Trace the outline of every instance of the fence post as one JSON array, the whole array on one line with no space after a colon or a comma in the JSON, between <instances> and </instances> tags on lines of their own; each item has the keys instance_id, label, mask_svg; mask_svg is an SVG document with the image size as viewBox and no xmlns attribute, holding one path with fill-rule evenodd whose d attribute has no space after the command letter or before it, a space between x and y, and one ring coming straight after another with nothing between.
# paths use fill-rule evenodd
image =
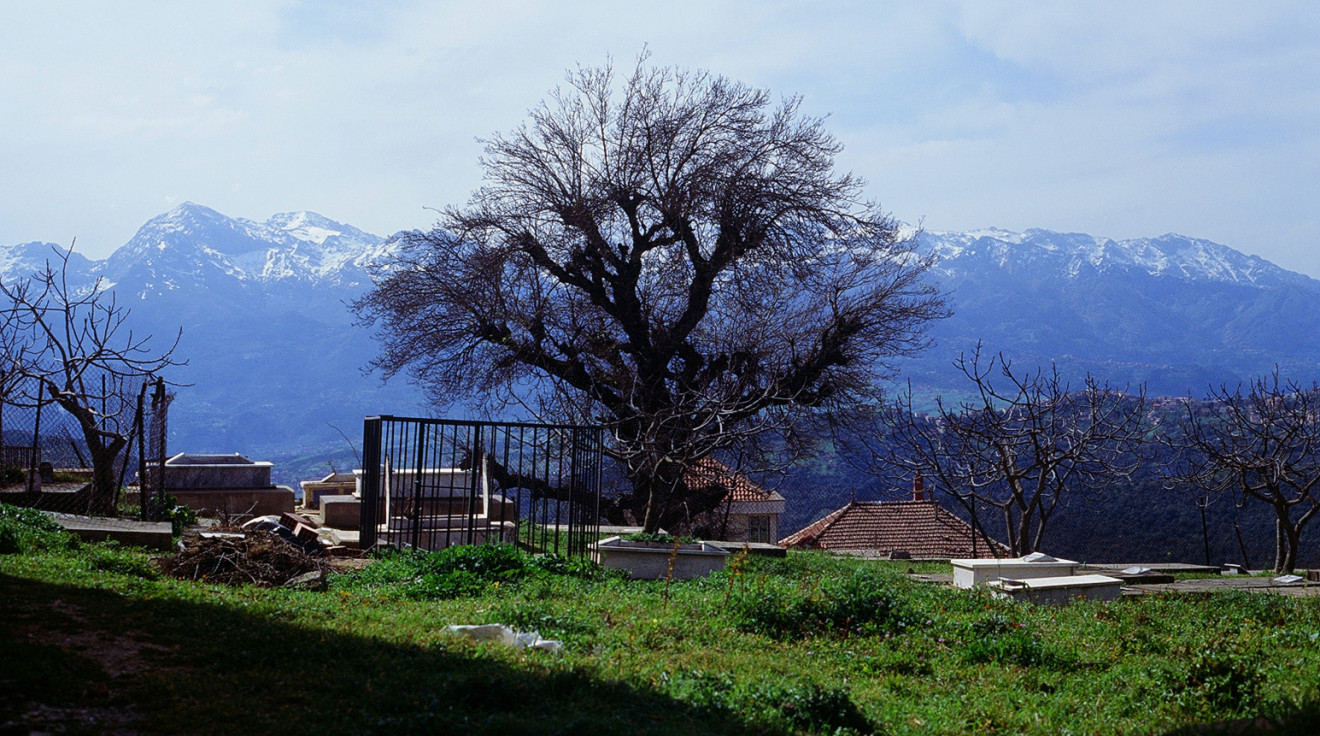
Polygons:
<instances>
[{"instance_id":1,"label":"fence post","mask_svg":"<svg viewBox=\"0 0 1320 736\"><path fill-rule=\"evenodd\" d=\"M156 521L155 514L151 507L151 493L146 474L146 451L145 440L146 436L145 397L149 382L144 382L137 398L137 407L138 476L140 511L140 518L145 521Z\"/></svg>"},{"instance_id":2,"label":"fence post","mask_svg":"<svg viewBox=\"0 0 1320 736\"><path fill-rule=\"evenodd\" d=\"M359 528L359 545L361 549L368 550L374 547L377 541L378 514L381 486L381 444L383 425L383 417L369 417L364 420L363 439L363 476Z\"/></svg>"},{"instance_id":3,"label":"fence post","mask_svg":"<svg viewBox=\"0 0 1320 736\"><path fill-rule=\"evenodd\" d=\"M40 429L43 403L40 399L39 391L36 407L36 414L34 424L32 446L33 450L29 455L29 464L26 491L33 492L40 490L36 483L39 483L38 466L38 457L40 445ZM88 510L84 509L84 513Z\"/></svg>"}]
</instances>

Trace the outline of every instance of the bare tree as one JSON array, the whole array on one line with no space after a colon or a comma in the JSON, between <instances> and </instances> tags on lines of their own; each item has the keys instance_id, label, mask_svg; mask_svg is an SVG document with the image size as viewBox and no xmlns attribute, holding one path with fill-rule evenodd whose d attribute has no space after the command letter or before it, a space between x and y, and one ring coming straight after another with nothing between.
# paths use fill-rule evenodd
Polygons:
<instances>
[{"instance_id":1,"label":"bare tree","mask_svg":"<svg viewBox=\"0 0 1320 736\"><path fill-rule=\"evenodd\" d=\"M12 405L21 397L21 387L26 378L26 370L33 360L33 347L30 334L20 326L18 316L14 310L2 310L0 314L0 447L6 445L3 417L3 406ZM11 459L7 455L0 460L0 465L7 465Z\"/></svg>"},{"instance_id":2,"label":"bare tree","mask_svg":"<svg viewBox=\"0 0 1320 736\"><path fill-rule=\"evenodd\" d=\"M7 298L6 314L31 344L30 359L20 366L20 373L38 387L31 401L56 403L77 420L90 455L94 475L89 512L100 515L115 515L119 488L114 465L131 437L135 397L143 382L165 369L182 364L172 358L178 339L161 353L149 348L150 336L136 336L127 325L129 310L119 305L112 291L107 291L99 278L90 288L78 289L68 283L68 265L73 249L54 249L56 259L28 280L0 284L0 294Z\"/></svg>"},{"instance_id":3,"label":"bare tree","mask_svg":"<svg viewBox=\"0 0 1320 736\"><path fill-rule=\"evenodd\" d=\"M445 209L435 231L402 235L398 255L376 271L377 288L354 305L364 321L377 323L384 352L374 365L390 376L408 370L440 405L479 395L488 407L520 399L534 410L605 423L614 434L610 453L624 464L632 489L612 506L616 518L631 514L649 530L676 526L703 509L684 506L682 472L700 458L774 432L789 437L801 413L855 401L888 371L888 360L924 346L923 325L944 312L940 296L922 281L928 264L877 207L860 199L862 181L832 169L840 146L817 118L801 115L796 97L772 106L770 93L705 73L646 67L644 56L620 86L610 67L577 70L518 129L486 140L485 182L466 207Z\"/></svg>"},{"instance_id":4,"label":"bare tree","mask_svg":"<svg viewBox=\"0 0 1320 736\"><path fill-rule=\"evenodd\" d=\"M1103 385L1088 376L1081 390L1072 392L1056 370L1017 372L1001 354L983 363L979 345L970 357L962 354L955 364L971 383L969 398L948 405L940 396L931 415L914 411L912 391L887 405L879 414L887 435L864 438L873 466L911 476L921 473L930 488L944 492L968 512L979 534L985 534L977 513L977 504L991 507L1002 515L1011 554L1020 555L1039 550L1052 515L1066 495L1087 492L1131 475L1139 464L1145 426L1145 389L1132 394Z\"/></svg>"},{"instance_id":5,"label":"bare tree","mask_svg":"<svg viewBox=\"0 0 1320 736\"><path fill-rule=\"evenodd\" d=\"M1320 385L1305 386L1282 379L1277 368L1270 376L1252 378L1244 395L1242 385L1230 390L1225 386L1210 390L1204 402L1186 401L1180 424L1164 432L1165 442L1178 452L1178 459L1165 470L1170 478L1209 495L1229 494L1240 507L1252 499L1272 507L1276 518L1276 554L1274 570L1288 573L1295 569L1302 530L1320 511L1320 455Z\"/></svg>"}]
</instances>

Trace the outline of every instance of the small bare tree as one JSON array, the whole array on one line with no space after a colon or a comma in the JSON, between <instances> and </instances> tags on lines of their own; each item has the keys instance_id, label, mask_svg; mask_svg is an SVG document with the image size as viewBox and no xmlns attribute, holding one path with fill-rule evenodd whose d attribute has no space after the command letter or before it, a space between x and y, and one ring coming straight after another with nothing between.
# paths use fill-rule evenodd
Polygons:
<instances>
[{"instance_id":1,"label":"small bare tree","mask_svg":"<svg viewBox=\"0 0 1320 736\"><path fill-rule=\"evenodd\" d=\"M485 181L467 207L446 209L436 230L402 236L399 255L376 272L377 287L354 306L365 321L377 323L384 354L374 364L388 376L407 370L443 405L474 396L524 399L537 413L553 410L608 426L614 437L609 451L624 467L633 489L608 507L612 513L633 515L647 529L674 528L707 508L696 508L681 478L700 459L774 432L789 437L803 413L858 401L893 358L922 347L925 322L944 313L941 297L922 280L928 264L877 207L861 200L861 181L832 169L839 146L817 119L800 115L796 98L772 106L770 93L703 73L646 67L643 59L621 86L610 68L580 69L515 131L486 140Z\"/></svg>"},{"instance_id":2,"label":"small bare tree","mask_svg":"<svg viewBox=\"0 0 1320 736\"><path fill-rule=\"evenodd\" d=\"M7 444L3 419L3 406L14 405L22 397L21 387L33 358L33 347L30 334L20 324L17 313L13 310L3 310L0 314L0 447ZM4 463L8 463L10 458L6 457Z\"/></svg>"},{"instance_id":3,"label":"small bare tree","mask_svg":"<svg viewBox=\"0 0 1320 736\"><path fill-rule=\"evenodd\" d=\"M77 420L88 449L94 473L89 513L114 516L118 497L118 479L115 473L116 461L131 437L136 395L142 383L165 369L183 364L172 358L178 339L161 353L149 348L150 336L136 336L127 325L129 309L122 307L100 279L81 291L68 283L68 265L73 249L54 249L56 257L30 279L0 284L0 293L6 298L5 313L31 346L29 359L19 367L20 373L38 387L30 400L57 404Z\"/></svg>"},{"instance_id":4,"label":"small bare tree","mask_svg":"<svg viewBox=\"0 0 1320 736\"><path fill-rule=\"evenodd\" d=\"M1179 425L1163 432L1166 443L1179 454L1166 470L1169 478L1209 495L1230 494L1240 506L1252 500L1271 506L1276 516L1276 554L1274 570L1288 573L1295 569L1302 530L1320 510L1320 385L1305 386L1282 379L1277 368L1271 375L1253 378L1245 388L1240 385L1231 390L1224 386L1210 390L1204 402L1187 401Z\"/></svg>"},{"instance_id":5,"label":"small bare tree","mask_svg":"<svg viewBox=\"0 0 1320 736\"><path fill-rule=\"evenodd\" d=\"M1056 370L1019 372L1001 354L983 363L979 345L970 357L961 355L955 364L971 383L971 397L949 405L939 396L933 414L915 412L911 390L880 410L883 437L864 438L872 468L911 477L920 472L929 486L950 496L970 514L978 534L983 534L976 505L990 506L1002 514L1011 554L1020 555L1039 550L1052 515L1066 495L1087 492L1131 475L1139 464L1144 432L1145 401L1144 388L1132 394L1103 385L1088 376L1081 390L1072 392Z\"/></svg>"}]
</instances>

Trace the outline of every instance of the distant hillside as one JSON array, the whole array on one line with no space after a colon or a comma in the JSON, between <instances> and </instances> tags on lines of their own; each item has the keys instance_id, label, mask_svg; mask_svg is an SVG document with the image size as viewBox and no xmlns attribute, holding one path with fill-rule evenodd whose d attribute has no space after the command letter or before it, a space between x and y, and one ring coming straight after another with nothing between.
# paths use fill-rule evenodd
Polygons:
<instances>
[{"instance_id":1,"label":"distant hillside","mask_svg":"<svg viewBox=\"0 0 1320 736\"><path fill-rule=\"evenodd\" d=\"M170 379L183 384L171 411L171 447L192 452L241 452L284 463L290 480L353 464L352 450L339 432L359 442L362 416L378 413L410 414L426 412L420 393L400 378L383 386L379 377L362 372L379 350L369 331L356 324L346 305L371 285L364 267L391 251L392 241L310 212L280 213L263 222L232 218L189 202L146 222L131 240L102 262L73 254L70 280L87 286L101 276L133 312L134 325L164 346L182 329L178 354L190 363ZM1047 365L1052 359L1073 376L1089 371L1118 383L1147 381L1153 394L1199 393L1210 383L1231 382L1278 365L1301 381L1320 377L1320 282L1214 243L1173 235L1125 242L1032 229L1024 233L988 230L965 233L921 233L922 244L941 259L933 275L951 295L956 315L933 326L934 349L904 364L900 378L931 394L964 388L950 367L953 357L982 340L990 351L1004 351L1021 365ZM0 249L0 279L30 276L57 245L27 243Z\"/></svg>"},{"instance_id":2,"label":"distant hillside","mask_svg":"<svg viewBox=\"0 0 1320 736\"><path fill-rule=\"evenodd\" d=\"M908 376L933 392L961 386L950 365L960 351L970 351L980 339L990 352L1004 352L1020 365L1048 365L1053 361L1074 379L1089 371L1116 384L1147 382L1152 395L1202 394L1209 384L1230 383L1271 370L1276 364L1300 381L1320 378L1320 282L1218 244L1177 235L1122 241L1039 230L1022 233L989 230L967 233L921 233L922 245L939 258L935 276L952 297L955 316L934 326L935 348L905 366Z\"/></svg>"}]
</instances>

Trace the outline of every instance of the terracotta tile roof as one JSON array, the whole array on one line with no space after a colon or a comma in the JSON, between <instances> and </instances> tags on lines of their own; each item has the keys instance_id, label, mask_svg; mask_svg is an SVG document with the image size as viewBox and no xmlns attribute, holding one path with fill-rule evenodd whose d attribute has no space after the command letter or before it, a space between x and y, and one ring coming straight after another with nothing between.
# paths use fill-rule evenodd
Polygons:
<instances>
[{"instance_id":1,"label":"terracotta tile roof","mask_svg":"<svg viewBox=\"0 0 1320 736\"><path fill-rule=\"evenodd\" d=\"M783 497L776 492L763 489L753 483L740 473L735 473L720 461L710 457L706 457L696 462L694 467L688 470L684 477L684 482L690 487L696 486L701 487L712 485L728 488L723 501L727 502L758 501L784 501Z\"/></svg>"},{"instance_id":2,"label":"terracotta tile roof","mask_svg":"<svg viewBox=\"0 0 1320 736\"><path fill-rule=\"evenodd\" d=\"M973 551L973 532L971 526L942 507L937 501L853 502L780 541L781 546L790 547L881 552L905 551L915 558L951 558L990 557L995 556L983 538ZM1008 554L1008 549L1000 543L990 540L1002 556Z\"/></svg>"}]
</instances>

